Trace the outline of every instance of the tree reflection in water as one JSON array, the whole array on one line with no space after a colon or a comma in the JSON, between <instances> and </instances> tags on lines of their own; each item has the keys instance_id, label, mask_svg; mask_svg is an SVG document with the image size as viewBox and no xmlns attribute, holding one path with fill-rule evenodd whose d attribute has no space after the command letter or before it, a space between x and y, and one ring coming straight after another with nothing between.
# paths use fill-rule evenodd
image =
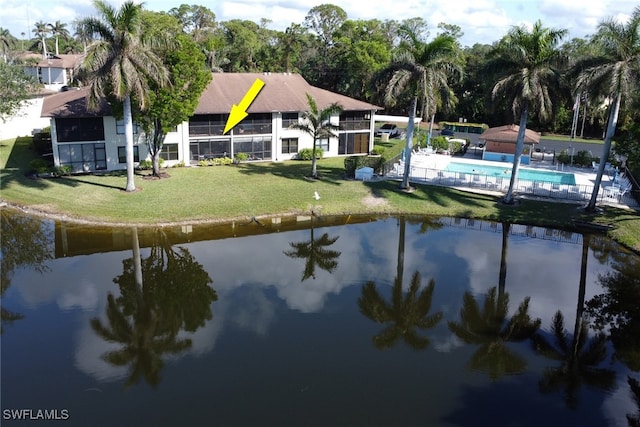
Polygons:
<instances>
[{"instance_id":1,"label":"tree reflection in water","mask_svg":"<svg viewBox=\"0 0 640 427\"><path fill-rule=\"evenodd\" d=\"M338 264L337 260L342 252L327 249L338 240L339 236L332 238L329 237L328 233L324 233L321 237L316 239L314 235L313 216L310 228L310 240L299 242L291 242L290 245L292 249L288 251L284 251L284 254L291 258L305 259L305 265L301 281L301 283L311 277L315 279L316 266L330 273L334 271Z\"/></svg>"},{"instance_id":2,"label":"tree reflection in water","mask_svg":"<svg viewBox=\"0 0 640 427\"><path fill-rule=\"evenodd\" d=\"M40 219L25 215L17 215L2 207L0 214L0 297L2 297L10 286L13 272L17 268L29 268L40 273L46 273L49 269L45 262L53 258L53 242L52 233L45 230L45 223ZM0 304L0 334L2 334L7 326L24 317L22 314L11 311L4 304Z\"/></svg>"},{"instance_id":3,"label":"tree reflection in water","mask_svg":"<svg viewBox=\"0 0 640 427\"><path fill-rule=\"evenodd\" d=\"M106 341L123 345L120 349L108 352L102 356L104 360L116 366L128 366L127 387L137 384L142 377L151 387L157 387L161 378L160 374L164 364L162 355L182 353L192 346L191 339L181 339L177 336L182 331L194 332L212 318L211 305L217 298L216 292L211 286L212 280L201 264L196 261L185 247L173 247L162 230L157 231L149 257L141 259L137 228L132 228L133 257L123 261L123 274L113 279L120 287L120 297L109 294L106 312L106 325L98 317L91 320L92 329Z\"/></svg>"},{"instance_id":4,"label":"tree reflection in water","mask_svg":"<svg viewBox=\"0 0 640 427\"><path fill-rule=\"evenodd\" d=\"M577 408L579 402L578 393L582 386L586 385L603 390L611 390L615 384L615 372L609 369L598 368L599 364L607 358L606 335L600 332L589 340L588 331L589 327L584 315L584 308L588 252L591 236L586 233L583 237L580 278L576 311L576 318L572 337L564 328L564 317L561 311L557 311L553 318L551 330L552 340L548 336L539 333L534 336L533 341L535 350L546 357L561 362L559 366L546 368L539 383L540 390L544 393L563 392L566 405L572 409Z\"/></svg>"}]
</instances>

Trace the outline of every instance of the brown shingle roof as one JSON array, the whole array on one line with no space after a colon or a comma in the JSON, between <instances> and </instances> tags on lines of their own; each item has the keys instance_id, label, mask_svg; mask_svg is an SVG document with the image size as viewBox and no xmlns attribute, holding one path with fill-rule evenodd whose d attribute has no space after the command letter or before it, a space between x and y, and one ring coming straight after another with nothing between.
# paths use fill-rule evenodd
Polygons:
<instances>
[{"instance_id":1,"label":"brown shingle roof","mask_svg":"<svg viewBox=\"0 0 640 427\"><path fill-rule=\"evenodd\" d=\"M511 124L487 129L481 134L479 138L488 141L516 143L519 130L519 125ZM540 134L530 129L525 129L525 143L530 143L537 144L540 140Z\"/></svg>"},{"instance_id":2,"label":"brown shingle roof","mask_svg":"<svg viewBox=\"0 0 640 427\"><path fill-rule=\"evenodd\" d=\"M31 58L37 59L38 63L34 66L44 67L72 69L79 65L82 60L84 55L78 54L65 54L53 55L47 59L43 59L41 54L37 54L32 52L25 52L17 57L25 61Z\"/></svg>"},{"instance_id":3,"label":"brown shingle roof","mask_svg":"<svg viewBox=\"0 0 640 427\"><path fill-rule=\"evenodd\" d=\"M308 110L308 105L305 93L309 93L315 100L319 108L325 108L335 102L341 105L345 111L379 110L383 108L368 103L312 86L300 74L282 73L214 73L212 80L201 96L195 114L226 114L230 112L232 105L239 103L256 79L262 80L265 84L262 90L248 109L248 113L281 112L295 112Z\"/></svg>"},{"instance_id":4,"label":"brown shingle roof","mask_svg":"<svg viewBox=\"0 0 640 427\"><path fill-rule=\"evenodd\" d=\"M87 101L88 87L77 90L73 88L65 92L61 92L45 97L43 103L41 117L69 118L72 117L93 117L108 116L112 114L109 104L104 99L100 104L99 108L95 111L92 111L87 108Z\"/></svg>"},{"instance_id":5,"label":"brown shingle roof","mask_svg":"<svg viewBox=\"0 0 640 427\"><path fill-rule=\"evenodd\" d=\"M292 74L274 73L270 74L254 73L214 73L212 80L201 96L199 103L194 114L228 114L231 110L232 105L239 104L248 90L257 78L261 79L265 84L262 90L248 109L248 113L285 112L308 111L306 92L315 99L320 109L324 108L335 102L339 103L345 111L356 111L379 110L383 108L371 104L309 85L300 74ZM88 92L85 87L80 90L71 90L47 97L44 101L42 112L42 117L92 117L112 114L109 106L105 101L97 112L87 111L87 106L85 98Z\"/></svg>"}]
</instances>

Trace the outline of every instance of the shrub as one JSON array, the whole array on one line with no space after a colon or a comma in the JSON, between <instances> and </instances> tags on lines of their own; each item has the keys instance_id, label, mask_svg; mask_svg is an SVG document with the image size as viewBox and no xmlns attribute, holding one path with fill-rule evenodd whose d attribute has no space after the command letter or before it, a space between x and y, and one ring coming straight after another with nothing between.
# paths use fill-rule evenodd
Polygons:
<instances>
[{"instance_id":1,"label":"shrub","mask_svg":"<svg viewBox=\"0 0 640 427\"><path fill-rule=\"evenodd\" d=\"M312 160L313 152L314 151L310 148L300 149L299 151L296 158L300 160ZM321 159L323 156L323 150L320 148L316 148L316 159Z\"/></svg>"},{"instance_id":2,"label":"shrub","mask_svg":"<svg viewBox=\"0 0 640 427\"><path fill-rule=\"evenodd\" d=\"M140 160L138 168L142 170L148 170L152 169L153 165L151 160L145 160Z\"/></svg>"},{"instance_id":3,"label":"shrub","mask_svg":"<svg viewBox=\"0 0 640 427\"><path fill-rule=\"evenodd\" d=\"M185 162L182 160L172 166L175 168L185 167Z\"/></svg>"},{"instance_id":4,"label":"shrub","mask_svg":"<svg viewBox=\"0 0 640 427\"><path fill-rule=\"evenodd\" d=\"M382 155L385 151L386 150L384 147L380 146L374 146L371 152L372 155Z\"/></svg>"},{"instance_id":5,"label":"shrub","mask_svg":"<svg viewBox=\"0 0 640 427\"><path fill-rule=\"evenodd\" d=\"M68 165L63 165L65 166L58 166L53 168L53 172L54 176L60 177L61 176L67 176L71 174L72 170L72 166Z\"/></svg>"},{"instance_id":6,"label":"shrub","mask_svg":"<svg viewBox=\"0 0 640 427\"><path fill-rule=\"evenodd\" d=\"M437 151L445 151L449 149L449 141L443 136L436 136L431 139L431 144L434 150Z\"/></svg>"},{"instance_id":7,"label":"shrub","mask_svg":"<svg viewBox=\"0 0 640 427\"><path fill-rule=\"evenodd\" d=\"M30 161L30 166L32 170L39 174L41 174L49 172L50 167L49 166L45 160L41 158L36 158Z\"/></svg>"},{"instance_id":8,"label":"shrub","mask_svg":"<svg viewBox=\"0 0 640 427\"><path fill-rule=\"evenodd\" d=\"M567 150L562 150L556 157L557 161L560 163L565 164L569 164L571 160L570 155L569 155Z\"/></svg>"},{"instance_id":9,"label":"shrub","mask_svg":"<svg viewBox=\"0 0 640 427\"><path fill-rule=\"evenodd\" d=\"M455 154L461 152L463 146L460 142L456 141L448 141L448 144L447 149L451 154Z\"/></svg>"},{"instance_id":10,"label":"shrub","mask_svg":"<svg viewBox=\"0 0 640 427\"><path fill-rule=\"evenodd\" d=\"M246 161L248 158L249 157L247 153L241 152L235 154L235 158L239 161Z\"/></svg>"},{"instance_id":11,"label":"shrub","mask_svg":"<svg viewBox=\"0 0 640 427\"><path fill-rule=\"evenodd\" d=\"M368 156L352 156L345 158L344 162L345 170L345 175L352 178L355 177L355 171L362 167L371 167L376 172L380 171L385 160L383 156L378 156L374 157Z\"/></svg>"},{"instance_id":12,"label":"shrub","mask_svg":"<svg viewBox=\"0 0 640 427\"><path fill-rule=\"evenodd\" d=\"M595 160L589 151L583 150L577 152L574 156L574 163L575 165L586 166L591 166L593 160L594 161Z\"/></svg>"}]
</instances>

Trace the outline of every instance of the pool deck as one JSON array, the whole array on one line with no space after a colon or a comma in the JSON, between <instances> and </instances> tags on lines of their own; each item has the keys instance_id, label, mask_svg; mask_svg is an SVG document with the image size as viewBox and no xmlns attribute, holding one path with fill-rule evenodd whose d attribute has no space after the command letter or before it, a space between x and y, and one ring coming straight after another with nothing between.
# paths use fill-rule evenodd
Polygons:
<instances>
[{"instance_id":1,"label":"pool deck","mask_svg":"<svg viewBox=\"0 0 640 427\"><path fill-rule=\"evenodd\" d=\"M444 171L451 162L473 164L503 168L509 171L507 176L510 176L513 163L489 161L482 160L470 150L465 156L454 156L439 154L421 154L411 153L411 175L412 181L417 182L423 181L427 174L424 170L431 170ZM542 159L544 160L534 160L528 165L521 165L522 168L527 168L568 173L573 173L575 178L575 185L581 188L593 188L597 174L593 169L553 164L552 160ZM632 197L625 197L621 199L614 197L604 197L613 184L613 177L605 173L602 178L598 203L621 207L626 207L638 209L638 205ZM400 179L402 169L399 164L397 169L400 173L392 172L386 177ZM486 188L479 190L499 194L504 194L504 188L491 190ZM592 190L588 190L587 194L583 194L580 200L567 200L583 203ZM479 191L472 185L454 185L473 191ZM542 197L546 200L551 197Z\"/></svg>"}]
</instances>

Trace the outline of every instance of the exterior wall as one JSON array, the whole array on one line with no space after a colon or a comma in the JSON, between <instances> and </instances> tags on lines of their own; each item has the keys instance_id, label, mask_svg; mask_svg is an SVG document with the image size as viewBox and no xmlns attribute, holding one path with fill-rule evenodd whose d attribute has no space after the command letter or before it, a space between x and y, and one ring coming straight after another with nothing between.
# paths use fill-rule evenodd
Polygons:
<instances>
[{"instance_id":1,"label":"exterior wall","mask_svg":"<svg viewBox=\"0 0 640 427\"><path fill-rule=\"evenodd\" d=\"M492 152L484 150L482 160L513 163L515 154L506 153ZM530 156L528 155L522 154L520 158L520 163L526 165L530 164Z\"/></svg>"},{"instance_id":2,"label":"exterior wall","mask_svg":"<svg viewBox=\"0 0 640 427\"><path fill-rule=\"evenodd\" d=\"M298 153L282 153L282 140L288 138L296 138L298 142L298 151L306 148L310 149L314 146L312 137L304 132L283 127L282 113L272 113L271 134L246 134L236 133L236 129L225 135L201 135L190 137L188 120L177 126L177 131L168 133L165 140L165 144L178 144L178 160L165 160L163 164L170 167L183 161L185 165L197 165L199 160L193 158L191 146L199 141L215 140L220 141L230 141L230 150L226 156L234 157L234 143L249 137L271 139L271 157L262 160L280 161L293 159ZM54 157L54 165L61 166L60 148L66 144L81 144L85 147L92 147L96 144L103 143L106 156L106 170L121 170L126 169L126 163L120 163L118 156L118 147L126 147L125 135L117 133L116 119L110 116L103 117L104 135L104 141L82 141L58 142L58 138L55 119L51 119L52 144ZM367 153L373 149L373 134L374 130L373 111L371 117L368 129L340 131L339 134L352 134L365 135L369 142ZM134 134L134 145L138 147L139 160L150 159L148 148L140 129L138 134ZM329 141L329 150L323 154L328 157L338 156L339 138L332 137ZM81 168L74 164L74 172L92 171L96 169L83 164ZM330 121L338 126L339 116L333 116Z\"/></svg>"}]
</instances>

